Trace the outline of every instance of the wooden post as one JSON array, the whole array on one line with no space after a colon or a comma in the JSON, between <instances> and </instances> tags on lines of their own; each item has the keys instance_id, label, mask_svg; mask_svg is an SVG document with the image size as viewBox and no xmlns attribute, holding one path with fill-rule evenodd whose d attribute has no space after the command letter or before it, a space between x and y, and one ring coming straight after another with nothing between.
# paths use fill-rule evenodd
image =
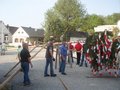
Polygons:
<instances>
[{"instance_id":1,"label":"wooden post","mask_svg":"<svg viewBox=\"0 0 120 90\"><path fill-rule=\"evenodd\" d=\"M68 64L69 62L71 69L72 67L72 59L71 52L72 52L70 48L70 44L68 42L68 57L67 55L68 59Z\"/></svg>"},{"instance_id":2,"label":"wooden post","mask_svg":"<svg viewBox=\"0 0 120 90\"><path fill-rule=\"evenodd\" d=\"M17 71L16 71L3 82L2 83L1 85L0 83L0 90L13 78L16 74L18 74L21 69L20 67ZM38 52L31 57L32 60L44 47L45 49L46 44L38 51Z\"/></svg>"},{"instance_id":3,"label":"wooden post","mask_svg":"<svg viewBox=\"0 0 120 90\"><path fill-rule=\"evenodd\" d=\"M69 56L70 62L70 66L72 69L72 62L71 51Z\"/></svg>"},{"instance_id":4,"label":"wooden post","mask_svg":"<svg viewBox=\"0 0 120 90\"><path fill-rule=\"evenodd\" d=\"M58 45L56 48L56 56L55 65L55 69L57 69L57 65L58 53Z\"/></svg>"},{"instance_id":5,"label":"wooden post","mask_svg":"<svg viewBox=\"0 0 120 90\"><path fill-rule=\"evenodd\" d=\"M20 62L16 63L4 76L5 77L7 77L10 72L16 67L18 66ZM30 50L30 54L36 47L39 47L38 46L34 47L34 48Z\"/></svg>"},{"instance_id":6,"label":"wooden post","mask_svg":"<svg viewBox=\"0 0 120 90\"><path fill-rule=\"evenodd\" d=\"M35 57L41 50L45 48L46 44L44 45L43 46L36 54L34 54L31 58L31 59Z\"/></svg>"},{"instance_id":7,"label":"wooden post","mask_svg":"<svg viewBox=\"0 0 120 90\"><path fill-rule=\"evenodd\" d=\"M60 53L58 53L58 55L59 67L60 69L60 64L61 60Z\"/></svg>"},{"instance_id":8,"label":"wooden post","mask_svg":"<svg viewBox=\"0 0 120 90\"><path fill-rule=\"evenodd\" d=\"M30 50L30 54L35 48L39 47L38 46L34 47L34 48Z\"/></svg>"},{"instance_id":9,"label":"wooden post","mask_svg":"<svg viewBox=\"0 0 120 90\"><path fill-rule=\"evenodd\" d=\"M4 76L5 77L7 77L10 72L16 67L17 67L17 65L21 62L19 62L15 64Z\"/></svg>"},{"instance_id":10,"label":"wooden post","mask_svg":"<svg viewBox=\"0 0 120 90\"><path fill-rule=\"evenodd\" d=\"M13 78L17 73L18 75L18 72L22 69L20 68L16 71L10 76L1 84L0 85L0 90Z\"/></svg>"}]
</instances>

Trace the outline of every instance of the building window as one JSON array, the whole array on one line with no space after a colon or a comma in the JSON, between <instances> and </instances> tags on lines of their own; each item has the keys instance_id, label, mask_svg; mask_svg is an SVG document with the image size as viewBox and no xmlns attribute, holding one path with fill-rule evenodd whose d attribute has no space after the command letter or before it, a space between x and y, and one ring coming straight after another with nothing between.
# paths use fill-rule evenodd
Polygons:
<instances>
[{"instance_id":1,"label":"building window","mask_svg":"<svg viewBox=\"0 0 120 90\"><path fill-rule=\"evenodd\" d=\"M20 34L20 32L17 33Z\"/></svg>"},{"instance_id":2,"label":"building window","mask_svg":"<svg viewBox=\"0 0 120 90\"><path fill-rule=\"evenodd\" d=\"M18 42L18 38L15 38L15 42L17 43Z\"/></svg>"},{"instance_id":3,"label":"building window","mask_svg":"<svg viewBox=\"0 0 120 90\"><path fill-rule=\"evenodd\" d=\"M7 42L8 40L8 34L5 34L4 37L4 41Z\"/></svg>"},{"instance_id":4,"label":"building window","mask_svg":"<svg viewBox=\"0 0 120 90\"><path fill-rule=\"evenodd\" d=\"M24 33L23 31L22 34Z\"/></svg>"},{"instance_id":5,"label":"building window","mask_svg":"<svg viewBox=\"0 0 120 90\"><path fill-rule=\"evenodd\" d=\"M24 42L24 39L21 38L20 41L20 43Z\"/></svg>"}]
</instances>

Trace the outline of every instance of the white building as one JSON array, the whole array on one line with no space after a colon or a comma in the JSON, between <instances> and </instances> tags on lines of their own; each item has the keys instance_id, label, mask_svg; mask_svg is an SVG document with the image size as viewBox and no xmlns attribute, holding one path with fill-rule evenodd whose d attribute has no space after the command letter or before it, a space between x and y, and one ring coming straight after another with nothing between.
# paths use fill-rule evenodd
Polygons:
<instances>
[{"instance_id":1,"label":"white building","mask_svg":"<svg viewBox=\"0 0 120 90\"><path fill-rule=\"evenodd\" d=\"M117 25L102 25L95 27L94 28L95 32L104 32L106 30L111 32L115 29L113 28L118 28L119 30L120 31L120 19L117 23ZM118 36L120 36L120 32L118 34Z\"/></svg>"},{"instance_id":2,"label":"white building","mask_svg":"<svg viewBox=\"0 0 120 90\"><path fill-rule=\"evenodd\" d=\"M23 26L17 27L19 28L9 26L9 30L11 34L11 39L12 37L11 41L12 40L10 44L8 45L17 46L22 45L23 42L26 42L30 44L28 45L33 45L38 44L38 43L43 41L44 37L44 30L42 29L37 29L29 27L21 27Z\"/></svg>"},{"instance_id":3,"label":"white building","mask_svg":"<svg viewBox=\"0 0 120 90\"><path fill-rule=\"evenodd\" d=\"M117 27L119 28L120 31L120 19L117 23Z\"/></svg>"}]
</instances>

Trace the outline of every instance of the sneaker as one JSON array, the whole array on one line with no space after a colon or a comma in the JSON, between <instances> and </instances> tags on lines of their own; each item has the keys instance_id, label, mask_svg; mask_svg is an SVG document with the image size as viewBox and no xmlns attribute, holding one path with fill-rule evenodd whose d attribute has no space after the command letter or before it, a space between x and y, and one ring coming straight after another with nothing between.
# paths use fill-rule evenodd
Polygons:
<instances>
[{"instance_id":1,"label":"sneaker","mask_svg":"<svg viewBox=\"0 0 120 90\"><path fill-rule=\"evenodd\" d=\"M44 77L46 77L51 76L49 74L45 74Z\"/></svg>"},{"instance_id":2,"label":"sneaker","mask_svg":"<svg viewBox=\"0 0 120 90\"><path fill-rule=\"evenodd\" d=\"M60 73L63 75L68 75L65 73Z\"/></svg>"},{"instance_id":3,"label":"sneaker","mask_svg":"<svg viewBox=\"0 0 120 90\"><path fill-rule=\"evenodd\" d=\"M79 67L82 67L82 65L79 65Z\"/></svg>"},{"instance_id":4,"label":"sneaker","mask_svg":"<svg viewBox=\"0 0 120 90\"><path fill-rule=\"evenodd\" d=\"M58 71L61 72L61 70Z\"/></svg>"},{"instance_id":5,"label":"sneaker","mask_svg":"<svg viewBox=\"0 0 120 90\"><path fill-rule=\"evenodd\" d=\"M56 77L57 75L56 74L52 74L51 77Z\"/></svg>"},{"instance_id":6,"label":"sneaker","mask_svg":"<svg viewBox=\"0 0 120 90\"><path fill-rule=\"evenodd\" d=\"M32 84L30 83L24 83L24 86L30 86Z\"/></svg>"}]
</instances>

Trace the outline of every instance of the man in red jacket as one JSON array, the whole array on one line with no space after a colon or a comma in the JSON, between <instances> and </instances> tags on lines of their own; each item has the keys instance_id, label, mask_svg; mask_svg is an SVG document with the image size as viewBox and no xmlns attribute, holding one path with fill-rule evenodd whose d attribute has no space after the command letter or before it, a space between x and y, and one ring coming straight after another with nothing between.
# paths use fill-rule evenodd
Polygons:
<instances>
[{"instance_id":1,"label":"man in red jacket","mask_svg":"<svg viewBox=\"0 0 120 90\"><path fill-rule=\"evenodd\" d=\"M75 46L75 48L77 55L77 65L81 64L80 63L81 54L81 50L82 46L78 40Z\"/></svg>"}]
</instances>

